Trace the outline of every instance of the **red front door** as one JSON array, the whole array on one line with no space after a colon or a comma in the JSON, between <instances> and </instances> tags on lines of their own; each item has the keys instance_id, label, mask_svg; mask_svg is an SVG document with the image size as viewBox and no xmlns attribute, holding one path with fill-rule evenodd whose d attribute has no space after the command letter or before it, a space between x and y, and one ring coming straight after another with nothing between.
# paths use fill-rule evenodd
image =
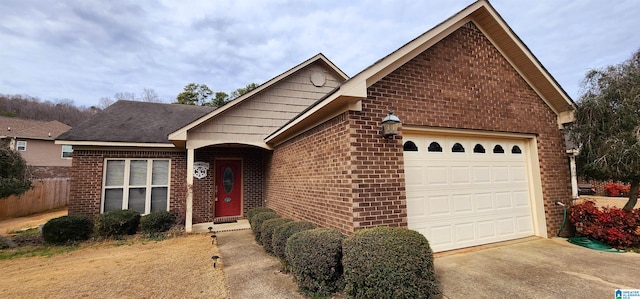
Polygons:
<instances>
[{"instance_id":1,"label":"red front door","mask_svg":"<svg viewBox=\"0 0 640 299\"><path fill-rule=\"evenodd\" d=\"M241 215L242 199L242 160L215 160L215 217L236 216Z\"/></svg>"}]
</instances>

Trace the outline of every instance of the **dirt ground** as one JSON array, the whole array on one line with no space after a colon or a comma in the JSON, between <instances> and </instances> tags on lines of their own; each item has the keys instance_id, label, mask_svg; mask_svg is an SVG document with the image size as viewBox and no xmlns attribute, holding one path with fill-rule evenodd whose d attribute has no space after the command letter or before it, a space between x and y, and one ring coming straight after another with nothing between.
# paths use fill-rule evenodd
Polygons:
<instances>
[{"instance_id":1,"label":"dirt ground","mask_svg":"<svg viewBox=\"0 0 640 299\"><path fill-rule=\"evenodd\" d=\"M99 243L74 251L49 257L27 257L0 261L0 297L7 298L229 298L229 293L221 267L214 268L210 256L219 254L217 248L212 246L209 234L197 234L173 238L162 241L142 240L133 241L129 240Z\"/></svg>"},{"instance_id":2,"label":"dirt ground","mask_svg":"<svg viewBox=\"0 0 640 299\"><path fill-rule=\"evenodd\" d=\"M1 220L0 223L0 234L6 235L7 233L21 229L37 227L45 223L49 220L55 218L68 215L67 208L64 208L33 215L9 219Z\"/></svg>"}]
</instances>

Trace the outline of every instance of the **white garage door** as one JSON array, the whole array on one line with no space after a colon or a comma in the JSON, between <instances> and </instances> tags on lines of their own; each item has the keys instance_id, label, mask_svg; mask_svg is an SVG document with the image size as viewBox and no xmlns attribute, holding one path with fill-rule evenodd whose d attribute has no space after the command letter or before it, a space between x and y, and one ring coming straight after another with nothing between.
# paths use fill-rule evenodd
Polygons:
<instances>
[{"instance_id":1,"label":"white garage door","mask_svg":"<svg viewBox=\"0 0 640 299\"><path fill-rule=\"evenodd\" d=\"M534 234L525 148L524 140L483 137L460 137L406 134L403 138L408 221L409 228L418 231L427 237L432 249L436 252L514 239L529 236Z\"/></svg>"}]
</instances>

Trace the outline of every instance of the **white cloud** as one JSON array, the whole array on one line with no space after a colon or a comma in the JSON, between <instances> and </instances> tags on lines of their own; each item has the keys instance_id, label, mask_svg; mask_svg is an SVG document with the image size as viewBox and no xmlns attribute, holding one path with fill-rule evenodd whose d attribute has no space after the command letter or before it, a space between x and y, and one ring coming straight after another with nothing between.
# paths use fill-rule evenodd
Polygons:
<instances>
[{"instance_id":1,"label":"white cloud","mask_svg":"<svg viewBox=\"0 0 640 299\"><path fill-rule=\"evenodd\" d=\"M261 83L320 52L324 53L349 75L353 75L462 9L472 1L313 1L191 1L147 0L132 4L128 1L68 1L53 3L43 0L23 1L1 1L0 39L4 43L0 50L0 94L27 94L45 99L70 98L83 105L95 105L100 97L111 96L117 92L140 92L145 88L153 88L164 100L172 100L188 82L206 83L214 90L230 91L252 82ZM640 9L635 1L522 1L492 0L492 4L543 64L573 98L577 98L579 81L588 69L621 62L638 48L640 18L636 17Z\"/></svg>"}]
</instances>

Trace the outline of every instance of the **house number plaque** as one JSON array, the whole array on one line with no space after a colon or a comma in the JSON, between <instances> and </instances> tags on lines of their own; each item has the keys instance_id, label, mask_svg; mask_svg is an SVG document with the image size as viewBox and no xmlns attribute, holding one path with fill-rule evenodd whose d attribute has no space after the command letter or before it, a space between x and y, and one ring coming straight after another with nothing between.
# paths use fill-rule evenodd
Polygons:
<instances>
[{"instance_id":1,"label":"house number plaque","mask_svg":"<svg viewBox=\"0 0 640 299\"><path fill-rule=\"evenodd\" d=\"M193 176L198 179L206 178L209 167L209 163L203 162L195 162L194 165L194 171Z\"/></svg>"}]
</instances>

